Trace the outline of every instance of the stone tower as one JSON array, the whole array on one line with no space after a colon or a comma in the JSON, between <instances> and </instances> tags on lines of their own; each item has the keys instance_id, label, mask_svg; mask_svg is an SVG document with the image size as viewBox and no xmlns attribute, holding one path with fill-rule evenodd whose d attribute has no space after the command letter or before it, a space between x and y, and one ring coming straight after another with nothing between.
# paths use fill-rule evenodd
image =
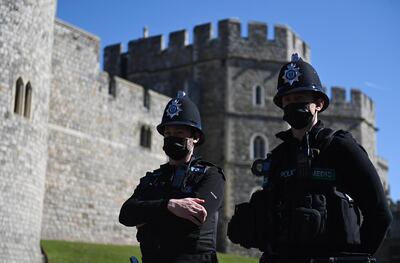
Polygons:
<instances>
[{"instance_id":1,"label":"stone tower","mask_svg":"<svg viewBox=\"0 0 400 263\"><path fill-rule=\"evenodd\" d=\"M229 243L225 242L226 223L233 211L234 204L248 200L252 191L259 187L261 182L250 174L251 164L255 158L262 157L281 142L274 136L278 132L289 127L282 119L282 111L271 101L276 91L276 83L281 66L290 60L291 53L297 52L305 61L310 61L310 50L307 44L302 40L287 26L274 26L274 39L267 39L267 24L254 22L248 23L248 37L242 37L240 21L228 19L218 22L218 37L212 38L212 24L205 24L194 27L193 44L188 44L187 32L183 30L170 33L168 46L164 49L162 36L146 37L129 42L127 52L122 52L120 44L107 47L104 52L104 69L112 75L116 75L141 85L146 89L152 89L172 97L179 89L184 89L199 106L206 137L206 141L199 153L206 159L224 168L227 179L226 197L224 211L220 218L221 226L218 231L220 238L218 242L222 251L229 249ZM344 89L334 88L332 92L332 106L321 116L336 129L351 130L358 141L364 145L381 174L383 183L386 184L387 163L376 156L374 106L371 99L357 90L352 90L351 100L345 100Z\"/></svg>"},{"instance_id":2,"label":"stone tower","mask_svg":"<svg viewBox=\"0 0 400 263\"><path fill-rule=\"evenodd\" d=\"M56 4L56 0L0 0L0 189L1 193L0 198L0 262L42 262L40 247L41 225L47 158L47 128L49 91L51 66L51 51L53 40L53 28Z\"/></svg>"},{"instance_id":3,"label":"stone tower","mask_svg":"<svg viewBox=\"0 0 400 263\"><path fill-rule=\"evenodd\" d=\"M345 88L339 87L332 87L331 92L330 104L327 110L321 115L321 119L330 127L337 129L343 129L351 132L355 138L365 149L378 172L382 183L387 194L389 188L387 178L388 165L386 160L378 156L376 149L376 134L377 130L375 118L375 105L372 99L357 89L350 89L350 96L347 96Z\"/></svg>"},{"instance_id":4,"label":"stone tower","mask_svg":"<svg viewBox=\"0 0 400 263\"><path fill-rule=\"evenodd\" d=\"M194 27L193 44L188 45L188 34L185 30L170 33L168 47L164 49L162 36L157 36L135 40L130 42L126 53L121 53L121 45L114 45L106 48L104 54L104 69L111 74L117 75L150 89L172 96L180 89L184 89L199 106L207 140L200 153L204 158L221 166L227 175L226 204L224 213L220 215L222 226L230 216L234 204L248 199L250 190L257 185L256 180L250 175L249 168L253 159L250 140L262 138L267 145L276 145L274 135L277 131L286 127L281 118L279 109L271 102L275 89L275 83L281 65L288 60L293 52L297 52L307 61L310 57L310 51L307 45L286 26L274 26L274 40L267 39L267 25L255 22L248 24L248 38L241 37L241 25L239 21L231 19L218 22L218 37L212 38L212 24L205 24ZM220 227L220 250L226 250L224 227Z\"/></svg>"}]
</instances>

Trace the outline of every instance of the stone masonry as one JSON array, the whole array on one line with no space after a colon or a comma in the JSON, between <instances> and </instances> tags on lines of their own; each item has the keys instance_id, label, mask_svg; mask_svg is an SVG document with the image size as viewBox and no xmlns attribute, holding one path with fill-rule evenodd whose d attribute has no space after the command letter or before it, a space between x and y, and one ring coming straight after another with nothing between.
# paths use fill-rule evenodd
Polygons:
<instances>
[{"instance_id":1,"label":"stone masonry","mask_svg":"<svg viewBox=\"0 0 400 263\"><path fill-rule=\"evenodd\" d=\"M251 193L261 185L260 180L253 177L249 169L254 159L252 155L253 141L258 135L264 140L267 152L280 143L274 134L289 127L282 120L282 111L271 102L276 90L276 84L280 67L289 60L292 53L296 52L308 62L310 58L310 50L307 44L302 40L289 27L279 25L274 27L274 39L266 39L268 27L265 23L254 22L248 23L248 37L241 36L241 23L234 19L227 19L218 22L218 36L212 37L212 24L205 24L194 27L193 44L188 44L188 32L183 30L170 33L167 47L163 49L163 36L146 37L129 42L127 51L123 52L120 44L106 47L104 53L104 69L108 72L170 96L180 89L184 89L199 105L206 136L206 141L201 150L201 156L223 167L227 178L227 193L219 231L219 244L221 250L228 250L229 243L225 242L226 223L232 214L234 204L248 200ZM351 130L355 137L366 149L380 173L383 184L387 189L387 163L376 155L376 143L375 111L373 101L359 90L351 90L351 99L346 99L344 88L333 87L332 91L331 107L320 116L326 123L336 129ZM261 87L262 101L256 105L254 101L256 87Z\"/></svg>"},{"instance_id":2,"label":"stone masonry","mask_svg":"<svg viewBox=\"0 0 400 263\"><path fill-rule=\"evenodd\" d=\"M133 192L135 186L146 171L158 168L166 159L162 151L162 139L154 128L161 120L163 109L170 98L104 72L99 71L99 38L54 18L56 1L10 1L0 0L0 159L1 168L0 223L0 262L8 263L24 261L38 263L44 260L40 251L40 239L53 239L108 243L135 243L135 230L122 227L118 222L119 207ZM151 147L140 146L141 127L149 127L151 131ZM22 104L22 113L15 112L18 99L17 88L23 83ZM28 101L31 101L31 115L23 115ZM32 100L26 99L28 87L32 87Z\"/></svg>"},{"instance_id":3,"label":"stone masonry","mask_svg":"<svg viewBox=\"0 0 400 263\"><path fill-rule=\"evenodd\" d=\"M40 233L41 229L47 160L48 115L51 71L51 53L53 41L53 25L55 10L55 2L51 0L0 0L0 7L0 216L0 262L15 263L22 261L36 263L43 261L40 249ZM14 114L17 85L19 90L20 100L20 114ZM31 108L31 112L24 110Z\"/></svg>"},{"instance_id":4,"label":"stone masonry","mask_svg":"<svg viewBox=\"0 0 400 263\"><path fill-rule=\"evenodd\" d=\"M119 210L122 204L132 193L140 177L144 176L146 171L158 168L166 159L162 153L162 137L153 129L160 121L164 108L169 98L152 91L145 91L142 87L117 77L99 71L99 39L64 22L56 21L54 31L54 43L52 61L52 76L50 100L47 174L43 216L42 239L76 240L90 242L113 243L134 243L135 233L119 224L118 219ZM143 126L152 128L152 143L150 149L140 146L140 131ZM144 103L146 95L151 99L147 108Z\"/></svg>"},{"instance_id":5,"label":"stone masonry","mask_svg":"<svg viewBox=\"0 0 400 263\"><path fill-rule=\"evenodd\" d=\"M272 102L279 70L282 64L288 61L293 52L299 53L305 60L310 61L310 47L287 26L278 25L274 27L274 39L267 39L268 25L257 22L248 23L248 37L242 37L240 22L232 18L218 22L218 36L213 36L212 24L199 25L194 28L193 43L188 43L188 32L183 30L170 33L167 47L163 48L163 36L147 37L131 41L125 52L120 43L106 47L104 51L104 72L99 69L100 38L54 18L56 0L0 0L0 213L0 262L42 262L39 239L51 239L120 244L135 244L135 230L122 227L118 222L119 207L130 195L146 171L155 169L167 159L162 151L162 140L155 128L161 119L163 109L170 97L175 96L177 91L183 89L199 106L207 141L199 150L199 154L223 168L227 179L225 205L220 217L218 246L223 251L238 249L225 239L226 223L233 211L234 204L248 200L251 192L260 187L260 180L252 176L249 169L254 159L253 146L257 137L262 139L266 153L279 143L274 134L289 127L282 120L282 113ZM352 90L350 98L346 98L345 88L335 87L331 90L331 106L320 118L337 129L349 129L368 152L379 172L384 186L388 188L386 176L388 165L376 152L375 110L373 101L359 90ZM150 129L151 147L141 144L141 131ZM262 100L257 100L258 91Z\"/></svg>"}]
</instances>

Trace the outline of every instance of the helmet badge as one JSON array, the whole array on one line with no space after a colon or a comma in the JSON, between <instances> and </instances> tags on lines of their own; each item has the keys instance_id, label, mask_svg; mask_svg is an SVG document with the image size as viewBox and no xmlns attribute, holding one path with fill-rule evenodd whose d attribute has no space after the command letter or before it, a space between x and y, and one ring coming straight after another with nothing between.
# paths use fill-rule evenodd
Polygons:
<instances>
[{"instance_id":1,"label":"helmet badge","mask_svg":"<svg viewBox=\"0 0 400 263\"><path fill-rule=\"evenodd\" d=\"M299 70L299 67L296 67L296 64L292 63L291 62L288 66L287 64L287 68L284 73L282 78L285 80L285 83L289 83L291 87L291 85L296 81L299 81L299 76L301 76L302 75Z\"/></svg>"},{"instance_id":2,"label":"helmet badge","mask_svg":"<svg viewBox=\"0 0 400 263\"><path fill-rule=\"evenodd\" d=\"M168 117L172 118L179 115L179 113L183 110L180 108L181 104L179 104L179 100L178 99L174 99L166 111Z\"/></svg>"}]
</instances>

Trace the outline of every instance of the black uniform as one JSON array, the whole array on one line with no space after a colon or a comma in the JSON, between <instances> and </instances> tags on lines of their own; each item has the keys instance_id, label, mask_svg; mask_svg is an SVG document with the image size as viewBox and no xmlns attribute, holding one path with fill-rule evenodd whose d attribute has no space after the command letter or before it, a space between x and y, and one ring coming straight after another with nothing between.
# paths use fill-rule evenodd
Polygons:
<instances>
[{"instance_id":1,"label":"black uniform","mask_svg":"<svg viewBox=\"0 0 400 263\"><path fill-rule=\"evenodd\" d=\"M305 263L318 258L319 262L340 262L342 255L345 262L369 262L368 255L374 254L383 239L391 221L391 216L379 177L366 152L353 138L350 133L343 131L334 131L323 127L322 123L318 122L312 127L310 132L306 132L300 143L292 134L292 130L281 132L276 136L284 141L273 150L267 159L254 161L252 170L255 175L264 175L266 180L262 190L253 194L250 202L237 205L233 216L228 226L228 235L232 241L246 247L255 247L265 252L262 259L267 258L267 262L278 263ZM302 60L297 54L293 54L290 62L283 65L279 73L276 94L273 100L276 105L283 109L283 119L300 132L311 126L316 114L324 111L329 106L329 99L314 68L308 63ZM314 111L311 108L311 103L315 105ZM284 96L288 99L283 103ZM303 95L297 97L292 94Z\"/></svg>"},{"instance_id":2,"label":"black uniform","mask_svg":"<svg viewBox=\"0 0 400 263\"><path fill-rule=\"evenodd\" d=\"M319 121L301 143L292 136L291 129L276 135L283 141L263 163L266 180L262 190L253 194L250 202L237 205L228 227L228 235L232 242L237 243L247 248L254 247L264 251L268 262L309 263L311 258L325 258L335 256L371 255L375 253L382 241L391 221L391 216L379 177L366 152L353 138L350 133L323 128L323 124ZM314 157L304 158L307 144Z\"/></svg>"},{"instance_id":3,"label":"black uniform","mask_svg":"<svg viewBox=\"0 0 400 263\"><path fill-rule=\"evenodd\" d=\"M300 157L304 155L305 139L301 142L294 138L290 130L276 134L284 142L274 149L270 158L270 169L268 173L268 181L264 187L263 198L268 200L262 204L267 210L263 215L269 223L265 232L267 236L264 245L260 245L262 250L266 251L277 262L306 262L311 258L326 257L346 253L363 253L371 255L376 252L383 239L391 221L391 215L379 177L365 150L354 140L350 133L342 131L333 132L329 129L323 129L323 124L319 121L309 133L309 144L314 156L307 167L301 165ZM263 209L262 206L255 209Z\"/></svg>"},{"instance_id":4,"label":"black uniform","mask_svg":"<svg viewBox=\"0 0 400 263\"><path fill-rule=\"evenodd\" d=\"M218 217L218 211L222 204L224 189L224 176L221 169L210 163L193 158L190 163L181 167L177 167L167 164L161 165L160 169L147 173L145 177L141 178L140 183L135 190L133 195L122 206L119 219L122 224L129 226L143 225L138 227L137 238L140 243L143 263L156 263L163 262L170 263L193 262L206 263L217 262L216 253L216 232ZM203 205L207 212L207 219L202 225L198 226L186 219L180 218L171 213L167 208L168 199L194 197L206 200Z\"/></svg>"}]
</instances>

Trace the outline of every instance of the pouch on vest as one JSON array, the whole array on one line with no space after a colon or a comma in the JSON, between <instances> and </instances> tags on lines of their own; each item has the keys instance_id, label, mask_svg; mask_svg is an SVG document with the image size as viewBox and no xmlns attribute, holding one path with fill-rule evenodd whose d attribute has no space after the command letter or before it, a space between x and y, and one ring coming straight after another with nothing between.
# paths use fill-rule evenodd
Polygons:
<instances>
[{"instance_id":1,"label":"pouch on vest","mask_svg":"<svg viewBox=\"0 0 400 263\"><path fill-rule=\"evenodd\" d=\"M315 194L306 196L306 199L310 199L308 207L299 207L295 209L294 221L293 228L295 234L294 238L296 243L310 242L315 241L315 239L324 234L326 230L327 213L326 206L326 199L324 195L320 194Z\"/></svg>"},{"instance_id":2,"label":"pouch on vest","mask_svg":"<svg viewBox=\"0 0 400 263\"><path fill-rule=\"evenodd\" d=\"M235 206L235 212L228 224L228 232L227 234L229 238L233 243L238 244L246 248L258 248L262 251L266 248L267 242L271 226L271 217L267 215L268 207L268 198L265 190L261 190L253 193L250 202L242 203Z\"/></svg>"},{"instance_id":3,"label":"pouch on vest","mask_svg":"<svg viewBox=\"0 0 400 263\"><path fill-rule=\"evenodd\" d=\"M228 224L227 235L228 237L233 243L238 244L246 248L255 247L255 232L254 215L253 210L250 203L242 203L235 206L235 210L234 214Z\"/></svg>"},{"instance_id":4,"label":"pouch on vest","mask_svg":"<svg viewBox=\"0 0 400 263\"><path fill-rule=\"evenodd\" d=\"M361 217L360 212L358 208L355 204L353 199L345 193L338 191L335 188L331 197L330 196L329 205L330 213L328 225L328 231L333 237L337 244L341 244L354 245L360 244L360 235Z\"/></svg>"}]
</instances>

